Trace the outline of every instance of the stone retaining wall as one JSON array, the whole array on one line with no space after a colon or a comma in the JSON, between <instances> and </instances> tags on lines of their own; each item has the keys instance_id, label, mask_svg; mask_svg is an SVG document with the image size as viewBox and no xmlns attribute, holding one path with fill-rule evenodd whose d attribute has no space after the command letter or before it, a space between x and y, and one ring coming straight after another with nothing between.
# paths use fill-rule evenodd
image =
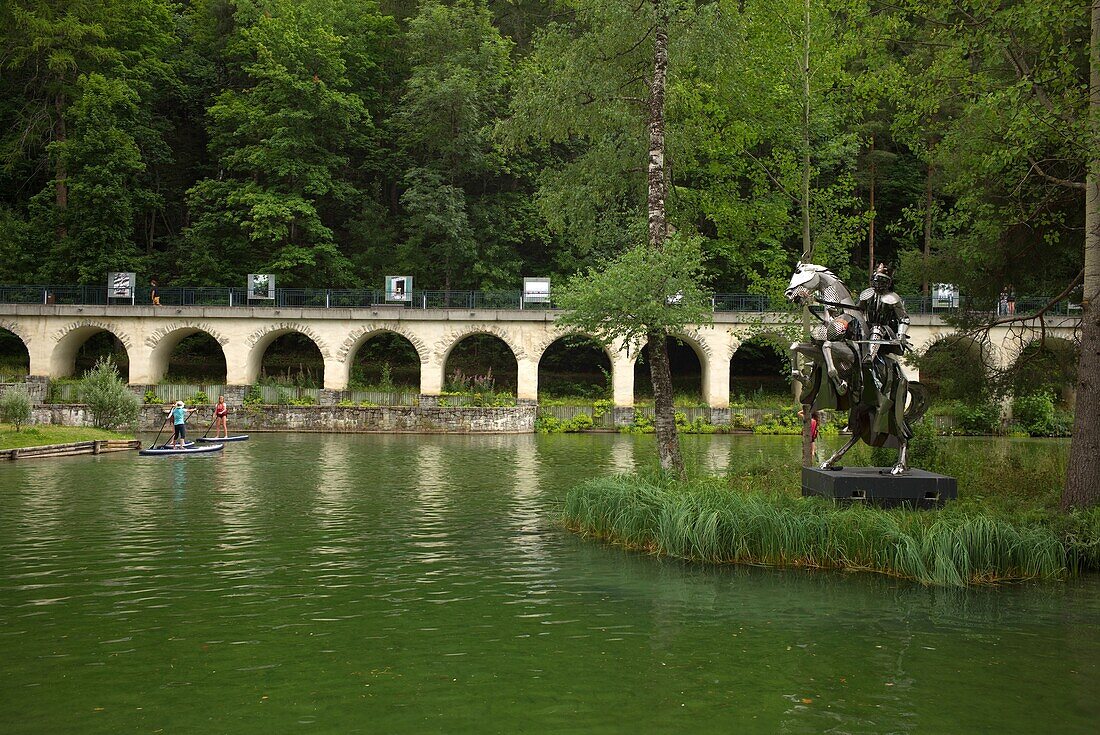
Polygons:
<instances>
[{"instance_id":1,"label":"stone retaining wall","mask_svg":"<svg viewBox=\"0 0 1100 735\"><path fill-rule=\"evenodd\" d=\"M392 407L294 406L232 407L229 418L230 433L274 431L424 433L529 433L534 431L535 405L522 405L513 407L476 408L472 407L434 407L400 406ZM78 404L37 405L33 410L33 422L40 423L81 426L91 422L85 406ZM165 417L160 405L143 406L139 428L144 431L158 431L164 423ZM189 433L201 435L212 422L212 407L201 407L191 418L188 425Z\"/></svg>"},{"instance_id":2,"label":"stone retaining wall","mask_svg":"<svg viewBox=\"0 0 1100 735\"><path fill-rule=\"evenodd\" d=\"M44 403L47 399L48 395L48 380L31 377L26 382L14 383L0 383L0 397L9 390L24 390L30 397L32 404Z\"/></svg>"}]
</instances>

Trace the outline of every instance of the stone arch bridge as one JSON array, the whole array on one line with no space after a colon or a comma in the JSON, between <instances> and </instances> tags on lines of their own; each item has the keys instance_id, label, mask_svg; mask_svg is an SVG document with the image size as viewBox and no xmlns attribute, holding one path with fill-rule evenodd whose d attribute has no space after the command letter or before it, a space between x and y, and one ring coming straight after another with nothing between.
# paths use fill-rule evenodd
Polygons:
<instances>
[{"instance_id":1,"label":"stone arch bridge","mask_svg":"<svg viewBox=\"0 0 1100 735\"><path fill-rule=\"evenodd\" d=\"M136 386L157 384L165 375L172 351L184 337L201 332L210 335L224 350L228 386L246 386L257 382L265 350L276 338L296 331L316 343L324 362L324 389L333 392L346 390L357 350L370 338L386 331L408 338L420 357L422 397L438 396L442 390L447 356L459 341L474 334L498 336L511 350L517 361L517 398L521 401L537 401L539 360L550 345L568 333L556 325L554 310L486 309L411 309L383 306L356 308L265 308L261 307L36 305L4 304L0 306L0 327L14 333L26 346L30 359L30 375L54 379L71 375L78 350L94 333L109 332L125 347L130 364L129 383ZM728 409L731 359L743 340L763 333L785 343L798 330L792 314L770 313L716 312L712 323L676 335L694 350L702 368L702 395L712 409ZM627 407L634 405L634 366L638 354L615 344L604 346L611 363L614 406ZM986 360L994 366L1009 366L1028 342L1040 336L1038 330L1018 326L993 328ZM913 347L920 351L954 330L937 315L916 315L909 333ZM1080 319L1072 317L1051 317L1045 325L1046 336L1073 340ZM915 368L907 367L911 379L919 377Z\"/></svg>"}]
</instances>

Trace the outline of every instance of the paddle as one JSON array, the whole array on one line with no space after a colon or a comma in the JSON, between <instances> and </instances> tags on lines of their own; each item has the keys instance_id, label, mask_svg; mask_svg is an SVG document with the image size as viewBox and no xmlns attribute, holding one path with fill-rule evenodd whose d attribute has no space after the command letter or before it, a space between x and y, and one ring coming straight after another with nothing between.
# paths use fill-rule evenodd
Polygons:
<instances>
[{"instance_id":1,"label":"paddle","mask_svg":"<svg viewBox=\"0 0 1100 735\"><path fill-rule=\"evenodd\" d=\"M149 448L152 449L157 447L157 443L162 432L170 417L171 417L171 413L168 413L165 417L165 419L160 428L153 442Z\"/></svg>"},{"instance_id":2,"label":"paddle","mask_svg":"<svg viewBox=\"0 0 1100 735\"><path fill-rule=\"evenodd\" d=\"M216 410L215 414L210 424L207 429L204 433L202 438L207 438L209 433L217 419Z\"/></svg>"}]
</instances>

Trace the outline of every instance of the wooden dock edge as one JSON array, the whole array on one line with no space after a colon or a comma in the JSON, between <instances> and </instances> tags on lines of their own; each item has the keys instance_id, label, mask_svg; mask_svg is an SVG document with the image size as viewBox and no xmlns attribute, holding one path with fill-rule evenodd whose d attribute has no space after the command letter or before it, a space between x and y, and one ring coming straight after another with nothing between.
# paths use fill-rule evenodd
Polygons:
<instances>
[{"instance_id":1,"label":"wooden dock edge","mask_svg":"<svg viewBox=\"0 0 1100 735\"><path fill-rule=\"evenodd\" d=\"M47 445L0 450L0 457L9 460L72 456L88 454L96 455L105 453L136 450L141 448L142 444L139 440L124 440L110 439Z\"/></svg>"}]
</instances>

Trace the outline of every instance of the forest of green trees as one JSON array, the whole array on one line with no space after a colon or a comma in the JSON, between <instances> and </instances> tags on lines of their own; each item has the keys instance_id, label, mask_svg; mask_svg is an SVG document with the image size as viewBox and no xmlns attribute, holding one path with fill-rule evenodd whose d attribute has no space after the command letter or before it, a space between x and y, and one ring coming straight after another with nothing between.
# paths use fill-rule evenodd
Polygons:
<instances>
[{"instance_id":1,"label":"forest of green trees","mask_svg":"<svg viewBox=\"0 0 1100 735\"><path fill-rule=\"evenodd\" d=\"M107 270L134 270L165 285L240 285L248 272L273 272L286 287L379 287L386 273L412 273L421 288L514 289L524 275L566 276L644 238L647 76L649 3L626 0L197 0L8 0L0 6L0 283L103 283ZM975 298L991 300L1009 282L1022 294L1060 294L1082 268L1087 131L1089 7L1069 0L976 1L756 0L670 1L667 123L670 225L701 240L711 289L776 294L802 250L803 176L808 173L809 219L816 260L861 285L872 259L898 266L899 290L915 294L929 282L954 282Z\"/></svg>"}]
</instances>

